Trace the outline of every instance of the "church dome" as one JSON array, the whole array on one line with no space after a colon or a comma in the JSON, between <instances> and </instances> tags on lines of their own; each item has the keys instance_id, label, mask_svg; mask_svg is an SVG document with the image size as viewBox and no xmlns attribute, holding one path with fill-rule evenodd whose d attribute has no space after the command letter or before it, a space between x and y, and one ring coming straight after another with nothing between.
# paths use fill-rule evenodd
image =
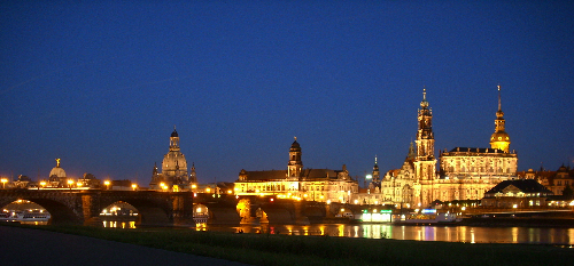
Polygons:
<instances>
[{"instance_id":1,"label":"church dome","mask_svg":"<svg viewBox=\"0 0 574 266\"><path fill-rule=\"evenodd\" d=\"M297 151L301 151L301 149L300 145L297 141L297 138L295 138L295 139L291 146L290 151L293 152Z\"/></svg>"},{"instance_id":2,"label":"church dome","mask_svg":"<svg viewBox=\"0 0 574 266\"><path fill-rule=\"evenodd\" d=\"M504 131L499 131L501 132L496 132L491 135L491 142L497 142L502 141L509 142L510 140L508 133L507 133Z\"/></svg>"},{"instance_id":3,"label":"church dome","mask_svg":"<svg viewBox=\"0 0 574 266\"><path fill-rule=\"evenodd\" d=\"M56 160L57 164L51 171L48 177L50 178L51 177L65 178L66 177L66 173L63 168L60 167L60 158L57 158Z\"/></svg>"},{"instance_id":4,"label":"church dome","mask_svg":"<svg viewBox=\"0 0 574 266\"><path fill-rule=\"evenodd\" d=\"M59 178L63 178L67 177L66 173L63 168L60 168L59 165L55 167L50 171L49 177L55 176Z\"/></svg>"},{"instance_id":5,"label":"church dome","mask_svg":"<svg viewBox=\"0 0 574 266\"><path fill-rule=\"evenodd\" d=\"M175 128L171 135L171 137L178 137L178 134Z\"/></svg>"}]
</instances>

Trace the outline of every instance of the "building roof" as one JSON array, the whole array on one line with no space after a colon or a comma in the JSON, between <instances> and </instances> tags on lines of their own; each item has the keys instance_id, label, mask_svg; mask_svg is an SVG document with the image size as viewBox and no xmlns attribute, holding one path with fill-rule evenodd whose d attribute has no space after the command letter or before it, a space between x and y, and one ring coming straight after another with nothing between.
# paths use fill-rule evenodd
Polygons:
<instances>
[{"instance_id":1,"label":"building roof","mask_svg":"<svg viewBox=\"0 0 574 266\"><path fill-rule=\"evenodd\" d=\"M175 128L174 127L174 131L171 133L171 137L178 137L178 134Z\"/></svg>"},{"instance_id":2,"label":"building roof","mask_svg":"<svg viewBox=\"0 0 574 266\"><path fill-rule=\"evenodd\" d=\"M464 152L483 153L503 153L505 152L499 149L483 148L479 148L461 147L456 147L449 151L450 152Z\"/></svg>"},{"instance_id":3,"label":"building roof","mask_svg":"<svg viewBox=\"0 0 574 266\"><path fill-rule=\"evenodd\" d=\"M569 169L569 167L562 166L556 171L550 171L542 169L538 171L535 171L531 169L528 170L530 171L525 171L517 172L517 175L522 178L526 177L527 174L534 174L534 178L538 180L545 179L547 179L550 184L552 184L554 180L555 179L559 178L557 173L568 173L564 178L570 179L574 179L574 169Z\"/></svg>"},{"instance_id":4,"label":"building roof","mask_svg":"<svg viewBox=\"0 0 574 266\"><path fill-rule=\"evenodd\" d=\"M512 186L516 187L520 192L527 193L544 193L551 194L552 192L542 185L536 181L532 179L519 179L515 180L507 180L500 183L487 192L486 194L504 193L504 190L509 187Z\"/></svg>"},{"instance_id":5,"label":"building roof","mask_svg":"<svg viewBox=\"0 0 574 266\"><path fill-rule=\"evenodd\" d=\"M247 180L262 180L283 179L287 178L287 170L278 170L256 171L243 171L239 174L243 174L247 175ZM331 170L329 169L304 169L301 173L301 177L306 179L327 178L327 176L330 178L337 178L338 173L342 171Z\"/></svg>"}]
</instances>

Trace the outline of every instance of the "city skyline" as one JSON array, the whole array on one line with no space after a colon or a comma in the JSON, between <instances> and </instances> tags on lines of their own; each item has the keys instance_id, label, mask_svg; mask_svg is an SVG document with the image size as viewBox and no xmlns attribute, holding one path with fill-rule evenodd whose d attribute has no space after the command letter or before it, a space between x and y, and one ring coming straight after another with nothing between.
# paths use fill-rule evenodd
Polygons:
<instances>
[{"instance_id":1,"label":"city skyline","mask_svg":"<svg viewBox=\"0 0 574 266\"><path fill-rule=\"evenodd\" d=\"M548 171L574 162L574 130L572 126L574 69L573 4L565 2L539 3L368 3L320 2L312 3L164 3L151 1L146 3L59 4L6 2L0 5L0 21L7 29L1 32L0 101L2 137L0 141L0 176L23 175L46 178L58 157L69 176L77 178L87 171L102 179L132 179L143 185L149 183L154 163L160 163L169 148L169 137L175 124L180 138L180 145L189 165L195 164L199 182L235 181L241 169L258 170L286 169L288 151L294 136L302 146L304 168L339 169L345 163L352 177L371 172L376 154L381 172L400 168L417 131L417 114L424 87L433 113L436 158L442 151L460 147L488 148L498 104L497 85L502 86L502 108L511 140L510 149L518 152L518 170L537 169L543 164Z\"/></svg>"}]
</instances>

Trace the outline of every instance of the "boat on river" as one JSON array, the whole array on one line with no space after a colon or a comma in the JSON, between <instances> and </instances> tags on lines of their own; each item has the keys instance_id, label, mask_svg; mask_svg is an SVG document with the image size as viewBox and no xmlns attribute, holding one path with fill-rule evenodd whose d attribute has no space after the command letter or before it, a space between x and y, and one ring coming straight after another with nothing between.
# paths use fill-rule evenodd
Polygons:
<instances>
[{"instance_id":1,"label":"boat on river","mask_svg":"<svg viewBox=\"0 0 574 266\"><path fill-rule=\"evenodd\" d=\"M3 210L0 214L0 222L11 222L25 224L46 224L50 220L51 216L47 211L43 210Z\"/></svg>"},{"instance_id":2,"label":"boat on river","mask_svg":"<svg viewBox=\"0 0 574 266\"><path fill-rule=\"evenodd\" d=\"M455 213L448 212L438 212L434 209L425 209L420 212L421 213L403 214L393 220L395 224L396 224L431 225L444 225L455 224L462 221L462 218L458 217Z\"/></svg>"}]
</instances>

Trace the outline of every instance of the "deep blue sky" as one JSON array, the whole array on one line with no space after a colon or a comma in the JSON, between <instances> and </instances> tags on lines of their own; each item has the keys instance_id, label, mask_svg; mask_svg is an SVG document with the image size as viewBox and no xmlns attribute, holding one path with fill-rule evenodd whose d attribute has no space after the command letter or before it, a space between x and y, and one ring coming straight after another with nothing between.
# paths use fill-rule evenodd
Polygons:
<instances>
[{"instance_id":1,"label":"deep blue sky","mask_svg":"<svg viewBox=\"0 0 574 266\"><path fill-rule=\"evenodd\" d=\"M23 175L46 178L58 157L69 176L78 177L87 171L101 178L136 179L145 186L149 183L154 162L160 164L168 148L170 134L176 124L188 164L195 162L199 182L234 181L241 169L252 170L286 169L289 148L295 135L302 147L304 167L339 169L345 163L354 177L372 169L375 154L379 155L379 166L385 171L401 167L417 128L417 111L425 85L432 110L437 151L457 147L489 147L497 106L497 84L502 85L502 102L512 149L519 153L519 171L543 166L554 171L563 163L574 165L574 4L570 1L457 1L436 3L427 1L256 1L97 1L93 3L62 2L1 1L0 9L0 176Z\"/></svg>"}]
</instances>

